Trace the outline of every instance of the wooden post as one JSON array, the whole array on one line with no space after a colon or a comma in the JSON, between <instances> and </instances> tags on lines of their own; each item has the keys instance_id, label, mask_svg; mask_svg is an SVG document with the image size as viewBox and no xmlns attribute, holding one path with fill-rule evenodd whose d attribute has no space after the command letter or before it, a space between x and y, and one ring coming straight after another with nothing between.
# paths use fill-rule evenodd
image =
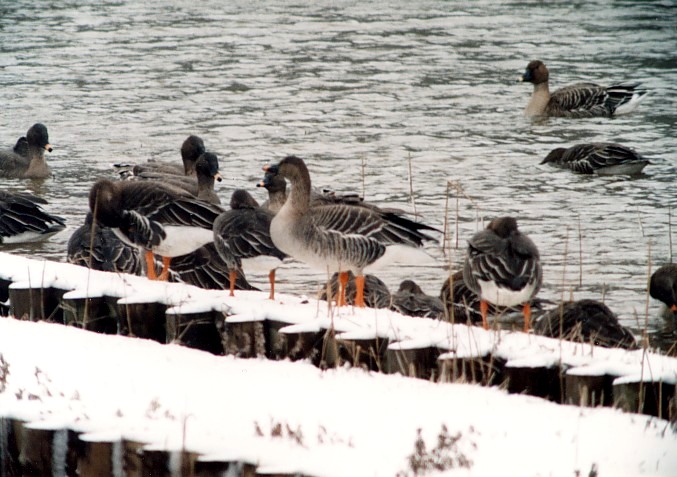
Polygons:
<instances>
[{"instance_id":1,"label":"wooden post","mask_svg":"<svg viewBox=\"0 0 677 477\"><path fill-rule=\"evenodd\" d=\"M16 429L20 435L19 440L19 462L21 470L20 475L24 477L35 477L48 476L53 474L52 463L52 443L54 431L41 429L31 429L22 423L15 421L18 426Z\"/></svg>"},{"instance_id":2,"label":"wooden post","mask_svg":"<svg viewBox=\"0 0 677 477\"><path fill-rule=\"evenodd\" d=\"M166 316L166 342L180 344L189 347L209 352L218 355L225 354L220 331L223 327L222 323L217 323L224 320L222 313L214 311L207 312L179 314L177 313L168 313Z\"/></svg>"},{"instance_id":3,"label":"wooden post","mask_svg":"<svg viewBox=\"0 0 677 477\"><path fill-rule=\"evenodd\" d=\"M264 328L264 323L261 321L251 321L230 323L226 321L222 337L224 352L227 354L245 358L251 358L259 356L264 356L266 353L266 348Z\"/></svg>"},{"instance_id":4,"label":"wooden post","mask_svg":"<svg viewBox=\"0 0 677 477\"><path fill-rule=\"evenodd\" d=\"M63 323L63 314L60 306L61 298L66 291L50 287L46 288L21 288L9 287L10 313L17 318L22 319L28 319L31 321L48 321L52 322Z\"/></svg>"},{"instance_id":5,"label":"wooden post","mask_svg":"<svg viewBox=\"0 0 677 477\"><path fill-rule=\"evenodd\" d=\"M378 338L368 340L348 340L338 339L339 353L342 359L348 362L354 367L363 367L368 370L373 371L383 371L386 366L387 356L387 349L390 342L385 338Z\"/></svg>"},{"instance_id":6,"label":"wooden post","mask_svg":"<svg viewBox=\"0 0 677 477\"><path fill-rule=\"evenodd\" d=\"M115 298L105 297L78 298L70 299L62 298L61 304L63 311L65 324L75 326L87 330L107 334L118 334L118 317L117 308L114 302Z\"/></svg>"},{"instance_id":7,"label":"wooden post","mask_svg":"<svg viewBox=\"0 0 677 477\"><path fill-rule=\"evenodd\" d=\"M81 452L79 456L77 470L78 468L78 475L82 477L100 477L113 476L115 467L119 464L114 461L115 457L114 446L117 443L109 442L82 441Z\"/></svg>"},{"instance_id":8,"label":"wooden post","mask_svg":"<svg viewBox=\"0 0 677 477\"><path fill-rule=\"evenodd\" d=\"M405 376L415 377L435 381L439 375L437 364L437 360L441 353L438 347L427 347L426 348L404 349L388 349L386 355L386 363L385 372L390 373L399 373Z\"/></svg>"},{"instance_id":9,"label":"wooden post","mask_svg":"<svg viewBox=\"0 0 677 477\"><path fill-rule=\"evenodd\" d=\"M645 382L624 382L617 384L613 384L613 394L614 406L622 409L627 412L640 413L646 414L673 421L677 420L675 414L677 403L676 385L659 381L647 381Z\"/></svg>"},{"instance_id":10,"label":"wooden post","mask_svg":"<svg viewBox=\"0 0 677 477\"><path fill-rule=\"evenodd\" d=\"M279 360L283 359L298 360L308 359L319 366L319 356L321 352L322 345L321 344L326 331L294 333L280 332L280 330L290 324L268 319L264 321L265 350L265 354L268 359Z\"/></svg>"},{"instance_id":11,"label":"wooden post","mask_svg":"<svg viewBox=\"0 0 677 477\"><path fill-rule=\"evenodd\" d=\"M120 304L116 302L116 307L119 319L118 325L119 333L125 335L153 340L160 343L166 343L166 335L165 314L167 306L157 302L148 302L146 303Z\"/></svg>"},{"instance_id":12,"label":"wooden post","mask_svg":"<svg viewBox=\"0 0 677 477\"><path fill-rule=\"evenodd\" d=\"M539 397L543 397L555 402L562 402L562 388L560 368L556 366L552 367L520 367L506 366L505 371L507 379L509 392L518 394L522 393Z\"/></svg>"},{"instance_id":13,"label":"wooden post","mask_svg":"<svg viewBox=\"0 0 677 477\"><path fill-rule=\"evenodd\" d=\"M21 466L19 458L21 443L21 429L20 422L14 419L6 417L0 417L0 476L17 476L21 475Z\"/></svg>"},{"instance_id":14,"label":"wooden post","mask_svg":"<svg viewBox=\"0 0 677 477\"><path fill-rule=\"evenodd\" d=\"M612 383L616 376L606 375L591 375L565 374L564 403L585 407L610 406L613 404L613 388Z\"/></svg>"},{"instance_id":15,"label":"wooden post","mask_svg":"<svg viewBox=\"0 0 677 477\"><path fill-rule=\"evenodd\" d=\"M469 358L447 358L439 360L440 374L440 382L451 382L472 383L490 386L500 384L505 378L505 360L494 357L491 353L484 356Z\"/></svg>"}]
</instances>

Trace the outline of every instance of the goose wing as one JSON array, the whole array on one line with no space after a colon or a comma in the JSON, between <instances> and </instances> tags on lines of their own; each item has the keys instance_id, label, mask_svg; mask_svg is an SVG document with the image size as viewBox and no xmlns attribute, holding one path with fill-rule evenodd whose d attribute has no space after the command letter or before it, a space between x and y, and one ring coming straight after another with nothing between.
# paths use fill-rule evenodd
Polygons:
<instances>
[{"instance_id":1,"label":"goose wing","mask_svg":"<svg viewBox=\"0 0 677 477\"><path fill-rule=\"evenodd\" d=\"M270 223L272 216L263 210L251 208L252 209L236 209L225 212L218 217L214 225L216 243L218 251L240 258L251 258L263 255L273 256L282 260L287 256L273 244L270 234Z\"/></svg>"},{"instance_id":2,"label":"goose wing","mask_svg":"<svg viewBox=\"0 0 677 477\"><path fill-rule=\"evenodd\" d=\"M469 242L467 258L467 266L474 281L480 280L494 282L497 286L513 290L520 290L530 283L537 283L539 289L542 278L542 271L538 251L530 239L520 234L506 238L502 238L490 231L484 231L477 234ZM474 291L478 290L476 285L467 284Z\"/></svg>"},{"instance_id":3,"label":"goose wing","mask_svg":"<svg viewBox=\"0 0 677 477\"><path fill-rule=\"evenodd\" d=\"M4 193L0 192L0 236L6 237L16 235L27 232L32 232L43 233L52 230L57 230L65 227L65 222L63 218L48 213L42 210L41 205L47 203L44 199L25 193Z\"/></svg>"},{"instance_id":4,"label":"goose wing","mask_svg":"<svg viewBox=\"0 0 677 477\"><path fill-rule=\"evenodd\" d=\"M549 108L583 115L587 114L594 115L608 115L610 112L605 105L608 98L608 94L605 88L593 83L577 83L559 89L552 94L550 99Z\"/></svg>"}]
</instances>

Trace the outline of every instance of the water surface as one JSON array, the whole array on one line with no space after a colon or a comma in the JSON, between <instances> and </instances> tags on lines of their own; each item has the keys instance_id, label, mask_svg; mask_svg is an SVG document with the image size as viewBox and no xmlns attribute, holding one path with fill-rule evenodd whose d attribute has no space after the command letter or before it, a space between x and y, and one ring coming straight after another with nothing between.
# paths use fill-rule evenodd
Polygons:
<instances>
[{"instance_id":1,"label":"water surface","mask_svg":"<svg viewBox=\"0 0 677 477\"><path fill-rule=\"evenodd\" d=\"M44 243L8 248L18 253L64 261L67 237L84 219L88 189L97 177L115 177L109 164L120 161L179 160L179 147L188 134L198 134L219 157L226 181L217 187L224 204L235 187L246 187L261 201L265 195L254 187L262 165L293 153L306 159L315 185L363 193L368 200L417 212L426 223L450 230L445 252L433 248L436 266L386 269L379 274L392 290L410 275L429 293L437 294L446 275L461 264L467 239L493 217L512 214L540 248L546 277L540 296L554 300L571 297L603 299L627 326L661 334L660 304L647 296L647 279L652 270L671 259L674 227L676 157L677 38L674 1L496 2L393 1L387 2L181 1L30 2L21 0L0 5L0 143L7 148L36 121L47 124L55 151L48 157L56 176L44 181L0 180L6 190L30 190L50 201L49 210L67 218L68 228ZM618 118L528 120L522 114L532 87L515 81L531 59L542 59L550 68L552 88L581 80L606 84L630 79L643 81L652 92L636 113ZM585 141L618 141L645 154L653 162L640 177L586 177L538 165L551 148ZM278 274L281 290L312 295L324 276L299 266ZM265 287L262 277L251 277L254 282Z\"/></svg>"}]
</instances>

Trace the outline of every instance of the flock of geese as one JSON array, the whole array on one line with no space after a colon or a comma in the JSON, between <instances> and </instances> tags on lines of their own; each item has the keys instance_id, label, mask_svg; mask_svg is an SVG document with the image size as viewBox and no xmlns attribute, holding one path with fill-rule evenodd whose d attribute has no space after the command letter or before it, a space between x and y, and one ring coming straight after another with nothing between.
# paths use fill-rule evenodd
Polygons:
<instances>
[{"instance_id":1,"label":"flock of geese","mask_svg":"<svg viewBox=\"0 0 677 477\"><path fill-rule=\"evenodd\" d=\"M217 156L207 151L201 138L190 135L181 146L182 166L152 161L136 165L119 165L121 180L100 179L92 185L89 195L89 214L68 241L67 260L72 263L107 271L147 274L150 279L177 280L208 288L255 289L246 281L245 270L267 271L270 279L270 298L274 300L275 270L291 259L334 275L320 296L324 299L336 299L337 305L389 307L413 316L431 316L489 326L488 315L521 306L525 329L554 336L575 331L578 336L609 346L635 346L634 339L604 304L592 300L564 303L543 314L532 329L531 306L543 306L536 297L543 279L538 248L519 228L515 217L497 217L469 240L463 268L446 279L439 297L427 296L412 280L405 280L393 296L376 276L364 273L399 257L420 253L425 242L436 242L439 230L409 217L401 210L376 206L359 197L315 190L305 160L292 155L265 167L260 185L268 190L269 199L261 206L245 189L234 190L227 210L214 191L215 181L221 181ZM574 84L550 93L548 69L540 60L530 62L521 80L533 83L534 91L524 113L529 116L586 117L616 115L632 111L648 92L638 83L621 83L606 88L589 82ZM650 162L631 149L615 143L590 143L552 150L542 162L585 174L638 174ZM44 200L29 194L0 191L0 244L39 239L63 229L65 220L43 211ZM44 153L51 151L46 127L38 122L9 151L0 151L0 176L15 178L45 178L51 175ZM650 295L666 304L677 317L677 265L671 263L657 270L651 278Z\"/></svg>"}]
</instances>

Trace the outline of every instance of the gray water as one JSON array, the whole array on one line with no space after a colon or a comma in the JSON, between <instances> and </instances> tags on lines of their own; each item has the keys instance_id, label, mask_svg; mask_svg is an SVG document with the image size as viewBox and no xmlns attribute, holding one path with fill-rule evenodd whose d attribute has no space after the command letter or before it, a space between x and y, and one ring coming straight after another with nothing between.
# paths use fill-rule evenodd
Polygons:
<instances>
[{"instance_id":1,"label":"gray water","mask_svg":"<svg viewBox=\"0 0 677 477\"><path fill-rule=\"evenodd\" d=\"M261 165L293 153L306 159L315 185L363 193L367 200L416 212L427 224L451 230L446 251L432 249L437 266L385 269L379 276L394 290L403 278L412 276L428 293L437 294L447 273L462 262L466 240L490 218L512 214L540 249L545 275L541 298L593 298L605 301L626 326L660 335L666 325L660 317L660 304L647 296L648 273L671 258L676 226L668 226L677 204L676 189L677 3L673 1L601 1L497 2L391 1L387 2L183 1L32 2L20 0L0 4L0 145L10 147L35 121L47 124L54 151L48 156L55 177L44 181L0 180L0 188L31 191L49 200L49 211L66 217L69 228L43 243L2 248L17 253L64 261L67 237L84 219L88 189L98 177L115 177L110 164L155 159L178 163L180 143L190 134L200 134L208 149L218 154L226 181L216 186L224 204L235 187L246 187L261 201L266 197L253 186L261 177ZM531 59L542 59L550 68L552 88L579 81L606 83L641 79L652 92L635 113L617 118L530 120L521 115L531 93L531 85L516 82ZM635 148L653 162L640 177L587 177L538 165L551 148L586 141L616 141ZM313 295L324 275L299 267L279 272L280 290ZM251 279L265 289L264 279Z\"/></svg>"}]
</instances>

